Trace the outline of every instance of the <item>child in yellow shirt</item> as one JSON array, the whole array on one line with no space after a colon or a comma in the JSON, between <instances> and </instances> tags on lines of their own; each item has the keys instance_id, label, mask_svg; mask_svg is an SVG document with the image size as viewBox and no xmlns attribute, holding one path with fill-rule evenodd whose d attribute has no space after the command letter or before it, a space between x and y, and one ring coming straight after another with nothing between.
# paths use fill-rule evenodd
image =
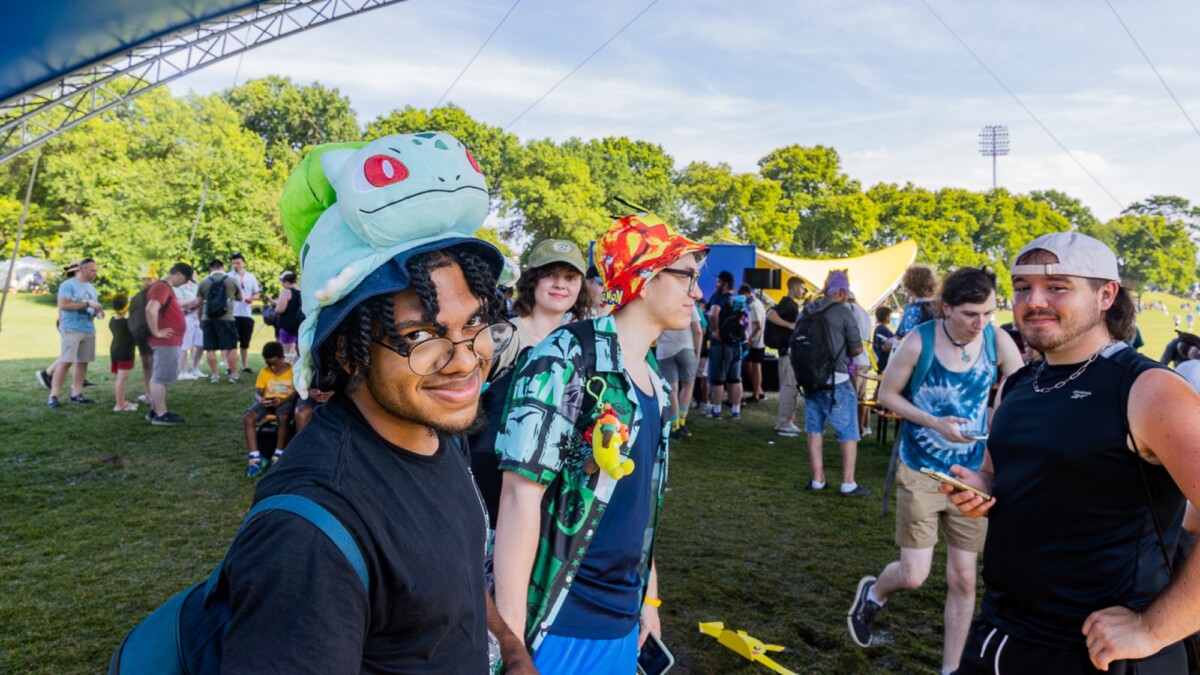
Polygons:
<instances>
[{"instance_id":1,"label":"child in yellow shirt","mask_svg":"<svg viewBox=\"0 0 1200 675\"><path fill-rule=\"evenodd\" d=\"M259 373L256 384L256 403L244 412L244 426L248 451L247 477L256 478L267 468L269 461L281 461L288 439L289 427L298 395L294 387L292 368L285 358L283 344L273 341L265 344L262 351L266 366ZM278 427L276 445L272 460L268 460L259 453L256 431L257 421L274 414Z\"/></svg>"}]
</instances>

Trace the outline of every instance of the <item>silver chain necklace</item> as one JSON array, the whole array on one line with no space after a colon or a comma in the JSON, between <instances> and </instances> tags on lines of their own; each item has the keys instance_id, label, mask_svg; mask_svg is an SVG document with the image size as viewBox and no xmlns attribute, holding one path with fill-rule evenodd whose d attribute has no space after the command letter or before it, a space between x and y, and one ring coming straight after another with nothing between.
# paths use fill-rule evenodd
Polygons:
<instances>
[{"instance_id":1,"label":"silver chain necklace","mask_svg":"<svg viewBox=\"0 0 1200 675\"><path fill-rule=\"evenodd\" d=\"M1062 388L1072 381L1080 377L1095 360L1105 351L1114 344L1116 344L1116 341L1111 341L1095 353L1088 359L1073 373L1067 378L1048 388L1042 388L1038 386L1038 380L1046 364L1045 357L1040 363L1034 373L1034 377L1032 383L1033 388L1037 394L1045 394Z\"/></svg>"}]
</instances>

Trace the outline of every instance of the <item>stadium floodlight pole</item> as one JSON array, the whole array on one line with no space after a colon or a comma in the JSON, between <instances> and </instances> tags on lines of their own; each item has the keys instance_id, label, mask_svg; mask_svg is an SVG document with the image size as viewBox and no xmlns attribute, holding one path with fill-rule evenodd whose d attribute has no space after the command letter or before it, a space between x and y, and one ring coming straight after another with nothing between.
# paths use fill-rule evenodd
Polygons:
<instances>
[{"instance_id":1,"label":"stadium floodlight pole","mask_svg":"<svg viewBox=\"0 0 1200 675\"><path fill-rule=\"evenodd\" d=\"M980 154L986 157L992 157L993 178L993 190L997 187L996 172L996 157L1009 155L1008 127L1001 125L986 125L979 135Z\"/></svg>"}]
</instances>

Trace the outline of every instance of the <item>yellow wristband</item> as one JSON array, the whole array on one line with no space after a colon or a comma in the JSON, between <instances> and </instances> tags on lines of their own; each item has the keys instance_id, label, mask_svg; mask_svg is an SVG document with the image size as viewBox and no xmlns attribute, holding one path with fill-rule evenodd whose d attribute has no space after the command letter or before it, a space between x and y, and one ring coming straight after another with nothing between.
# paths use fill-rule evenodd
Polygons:
<instances>
[{"instance_id":1,"label":"yellow wristband","mask_svg":"<svg viewBox=\"0 0 1200 675\"><path fill-rule=\"evenodd\" d=\"M653 607L658 608L662 606L662 600L658 598L654 598L647 595L644 599L645 604L647 604Z\"/></svg>"}]
</instances>

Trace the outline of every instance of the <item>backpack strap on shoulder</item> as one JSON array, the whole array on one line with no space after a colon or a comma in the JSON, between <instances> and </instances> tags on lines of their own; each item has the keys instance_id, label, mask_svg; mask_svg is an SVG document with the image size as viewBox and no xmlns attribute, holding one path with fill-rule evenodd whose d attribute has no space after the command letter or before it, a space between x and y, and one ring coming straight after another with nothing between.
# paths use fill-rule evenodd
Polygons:
<instances>
[{"instance_id":1,"label":"backpack strap on shoulder","mask_svg":"<svg viewBox=\"0 0 1200 675\"><path fill-rule=\"evenodd\" d=\"M928 374L935 356L936 336L936 320L921 323L915 330L921 337L922 343L921 352L916 366L907 388L908 397L911 401L916 395Z\"/></svg>"},{"instance_id":2,"label":"backpack strap on shoulder","mask_svg":"<svg viewBox=\"0 0 1200 675\"><path fill-rule=\"evenodd\" d=\"M339 520L325 509L307 497L291 494L282 494L265 498L253 507L246 517L233 539L234 543L250 523L263 515L276 510L289 512L299 516L314 525L338 547L356 573L366 593L370 592L370 583L365 561L359 548L353 537ZM206 603L217 588L224 561L223 559L215 568L207 581L204 594Z\"/></svg>"},{"instance_id":3,"label":"backpack strap on shoulder","mask_svg":"<svg viewBox=\"0 0 1200 675\"><path fill-rule=\"evenodd\" d=\"M992 370L992 381L996 381L998 370L998 360L996 344L995 329L991 323L987 323L984 328L984 347L985 353Z\"/></svg>"}]
</instances>

